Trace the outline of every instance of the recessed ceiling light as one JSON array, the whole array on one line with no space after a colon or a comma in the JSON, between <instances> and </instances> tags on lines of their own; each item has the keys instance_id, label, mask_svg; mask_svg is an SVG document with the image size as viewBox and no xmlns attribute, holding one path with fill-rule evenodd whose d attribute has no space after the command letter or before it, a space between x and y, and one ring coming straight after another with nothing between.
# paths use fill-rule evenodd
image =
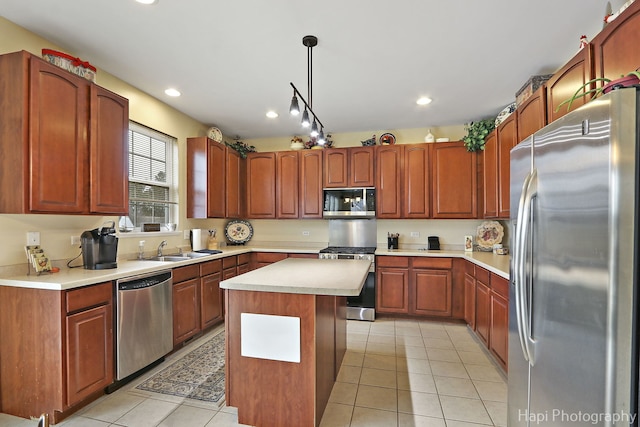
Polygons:
<instances>
[{"instance_id":1,"label":"recessed ceiling light","mask_svg":"<svg viewBox=\"0 0 640 427\"><path fill-rule=\"evenodd\" d=\"M266 117L271 118L277 118L279 114L274 111L269 111L266 113Z\"/></svg>"},{"instance_id":2,"label":"recessed ceiling light","mask_svg":"<svg viewBox=\"0 0 640 427\"><path fill-rule=\"evenodd\" d=\"M135 0L139 3L147 5L150 5L158 3L158 0Z\"/></svg>"},{"instance_id":3,"label":"recessed ceiling light","mask_svg":"<svg viewBox=\"0 0 640 427\"><path fill-rule=\"evenodd\" d=\"M172 97L177 97L181 95L181 93L177 90L173 88L169 88L165 90L165 94Z\"/></svg>"},{"instance_id":4,"label":"recessed ceiling light","mask_svg":"<svg viewBox=\"0 0 640 427\"><path fill-rule=\"evenodd\" d=\"M427 105L431 103L432 101L432 99L428 97L421 97L415 102L419 105Z\"/></svg>"}]
</instances>

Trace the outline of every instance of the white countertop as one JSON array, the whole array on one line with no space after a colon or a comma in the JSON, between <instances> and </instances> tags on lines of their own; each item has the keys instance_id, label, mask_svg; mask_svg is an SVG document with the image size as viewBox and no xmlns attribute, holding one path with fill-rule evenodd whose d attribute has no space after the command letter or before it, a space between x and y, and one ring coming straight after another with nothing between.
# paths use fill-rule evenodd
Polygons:
<instances>
[{"instance_id":1,"label":"white countertop","mask_svg":"<svg viewBox=\"0 0 640 427\"><path fill-rule=\"evenodd\" d=\"M157 272L183 266L245 253L250 252L278 252L317 253L326 246L314 248L304 248L288 246L257 245L250 246L224 247L223 253L176 262L146 261L119 259L117 269L101 270L86 270L82 268L72 268L64 267L57 273L48 273L37 276L34 272L30 275L23 274L0 277L0 286L7 286L54 290L67 290L83 286L144 274ZM509 256L501 255L495 255L490 252L438 251L429 251L413 249L400 249L396 250L376 249L376 256L412 256L464 258L504 278L509 278Z\"/></svg>"},{"instance_id":2,"label":"white countertop","mask_svg":"<svg viewBox=\"0 0 640 427\"><path fill-rule=\"evenodd\" d=\"M370 267L370 262L363 260L332 260L289 258L249 272L220 282L220 287L224 289L251 291L325 295L348 296L357 296L361 291Z\"/></svg>"}]
</instances>

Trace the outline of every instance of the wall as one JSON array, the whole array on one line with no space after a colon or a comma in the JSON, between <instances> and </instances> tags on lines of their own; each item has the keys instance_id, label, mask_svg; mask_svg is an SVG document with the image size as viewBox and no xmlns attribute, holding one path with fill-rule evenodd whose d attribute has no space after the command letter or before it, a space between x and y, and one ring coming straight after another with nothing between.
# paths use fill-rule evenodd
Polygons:
<instances>
[{"instance_id":1,"label":"wall","mask_svg":"<svg viewBox=\"0 0 640 427\"><path fill-rule=\"evenodd\" d=\"M121 233L118 252L121 259L135 255L140 240L145 240L146 252L153 252L162 240L167 239L169 251L189 244L181 232L190 228L217 229L221 239L226 221L222 219L190 220L186 218L186 175L185 146L187 137L205 135L208 126L181 113L153 97L102 70L98 70L97 77L98 84L129 99L130 119L177 138L179 161L179 205L178 232L169 234L150 233L133 235ZM71 245L71 236L78 236L85 230L99 227L106 221L117 221L118 217L73 216L61 215L18 215L0 214L0 233L4 245L0 253L0 274L24 271L26 235L27 231L40 231L41 245L56 265L61 265L80 254L80 247ZM385 246L387 231L401 233L400 244L418 247L426 245L426 235L439 235L443 244L462 245L463 235L474 234L480 221L446 221L420 220L400 221L378 220L378 244ZM252 243L281 243L317 246L326 244L328 240L327 222L323 220L289 220L285 221L253 220L254 232ZM58 46L0 17L0 54L24 50L39 56L42 48L50 48L75 54L62 46ZM399 144L422 142L427 131L427 127L416 129L398 129L336 134L332 137L336 147L358 146L362 140L387 132L394 133ZM256 146L258 151L277 151L289 149L290 137L247 140L248 144ZM437 137L446 137L456 141L465 134L463 126L439 127L431 127L431 132ZM416 239L409 237L411 231L420 231L420 237ZM309 231L309 236L303 236L302 231ZM92 58L82 58L90 62ZM81 257L75 263L81 263Z\"/></svg>"}]
</instances>

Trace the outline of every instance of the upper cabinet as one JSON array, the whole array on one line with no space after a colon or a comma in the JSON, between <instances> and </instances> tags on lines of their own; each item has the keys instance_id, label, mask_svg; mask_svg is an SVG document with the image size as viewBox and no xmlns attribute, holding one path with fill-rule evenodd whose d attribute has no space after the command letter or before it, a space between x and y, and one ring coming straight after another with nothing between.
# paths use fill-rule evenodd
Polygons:
<instances>
[{"instance_id":1,"label":"upper cabinet","mask_svg":"<svg viewBox=\"0 0 640 427\"><path fill-rule=\"evenodd\" d=\"M252 218L272 219L276 218L276 152L266 152L264 153L248 153L247 158L247 217Z\"/></svg>"},{"instance_id":2,"label":"upper cabinet","mask_svg":"<svg viewBox=\"0 0 640 427\"><path fill-rule=\"evenodd\" d=\"M400 145L382 145L376 147L376 213L377 218L402 218L402 196L401 192L402 178L404 146Z\"/></svg>"},{"instance_id":3,"label":"upper cabinet","mask_svg":"<svg viewBox=\"0 0 640 427\"><path fill-rule=\"evenodd\" d=\"M297 151L282 151L276 153L276 216L279 218L297 219L299 212L299 160Z\"/></svg>"},{"instance_id":4,"label":"upper cabinet","mask_svg":"<svg viewBox=\"0 0 640 427\"><path fill-rule=\"evenodd\" d=\"M323 208L323 194L322 190L323 180L323 153L319 150L304 150L299 152L300 179L299 210L299 217L311 219L313 218L318 219L322 218Z\"/></svg>"},{"instance_id":5,"label":"upper cabinet","mask_svg":"<svg viewBox=\"0 0 640 427\"><path fill-rule=\"evenodd\" d=\"M476 153L468 152L465 147L463 142L432 143L431 160L432 206L432 218L440 219L449 218L477 218L477 163Z\"/></svg>"},{"instance_id":6,"label":"upper cabinet","mask_svg":"<svg viewBox=\"0 0 640 427\"><path fill-rule=\"evenodd\" d=\"M517 119L518 141L522 141L544 127L547 123L547 119L546 114L547 110L546 95L546 85L542 85L528 98L517 108Z\"/></svg>"},{"instance_id":7,"label":"upper cabinet","mask_svg":"<svg viewBox=\"0 0 640 427\"><path fill-rule=\"evenodd\" d=\"M244 161L236 151L205 137L187 138L187 218L239 218L243 215L244 207L244 182L245 178Z\"/></svg>"},{"instance_id":8,"label":"upper cabinet","mask_svg":"<svg viewBox=\"0 0 640 427\"><path fill-rule=\"evenodd\" d=\"M375 184L375 174L374 176L375 164L374 158L375 152L375 147L371 146L369 147L354 147L343 149L329 149L324 151L324 173L323 184L325 188L366 187L373 187Z\"/></svg>"},{"instance_id":9,"label":"upper cabinet","mask_svg":"<svg viewBox=\"0 0 640 427\"><path fill-rule=\"evenodd\" d=\"M2 95L0 102L0 152L0 188L3 193L0 203L0 213L103 214L120 215L128 213L128 100L26 52L22 51L0 56L0 84Z\"/></svg>"},{"instance_id":10,"label":"upper cabinet","mask_svg":"<svg viewBox=\"0 0 640 427\"><path fill-rule=\"evenodd\" d=\"M549 122L556 120L569 112L568 104L559 105L574 96L577 91L588 82L593 79L593 66L592 61L593 45L589 44L582 49L566 64L559 70L546 82L547 100L547 117ZM573 100L571 107L572 111L587 102L589 97L585 96ZM587 87L580 90L583 94L592 88Z\"/></svg>"},{"instance_id":11,"label":"upper cabinet","mask_svg":"<svg viewBox=\"0 0 640 427\"><path fill-rule=\"evenodd\" d=\"M605 77L612 80L616 79L638 69L640 62L640 49L638 49L638 41L640 37L640 2L634 2L609 24L592 40L594 60L594 77L599 78Z\"/></svg>"}]
</instances>

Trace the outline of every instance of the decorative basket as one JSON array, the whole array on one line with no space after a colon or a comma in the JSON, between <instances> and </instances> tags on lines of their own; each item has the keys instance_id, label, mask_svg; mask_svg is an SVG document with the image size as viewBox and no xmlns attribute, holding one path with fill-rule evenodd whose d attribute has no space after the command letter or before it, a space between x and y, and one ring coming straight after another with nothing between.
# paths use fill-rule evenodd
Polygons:
<instances>
[{"instance_id":1,"label":"decorative basket","mask_svg":"<svg viewBox=\"0 0 640 427\"><path fill-rule=\"evenodd\" d=\"M42 49L42 55L45 60L50 63L95 83L96 77L97 69L88 62L81 60L80 58L74 57L65 53L49 49Z\"/></svg>"},{"instance_id":2,"label":"decorative basket","mask_svg":"<svg viewBox=\"0 0 640 427\"><path fill-rule=\"evenodd\" d=\"M541 86L554 75L552 74L548 74L542 75L531 76L529 80L516 92L516 107L520 106L525 101Z\"/></svg>"}]
</instances>

